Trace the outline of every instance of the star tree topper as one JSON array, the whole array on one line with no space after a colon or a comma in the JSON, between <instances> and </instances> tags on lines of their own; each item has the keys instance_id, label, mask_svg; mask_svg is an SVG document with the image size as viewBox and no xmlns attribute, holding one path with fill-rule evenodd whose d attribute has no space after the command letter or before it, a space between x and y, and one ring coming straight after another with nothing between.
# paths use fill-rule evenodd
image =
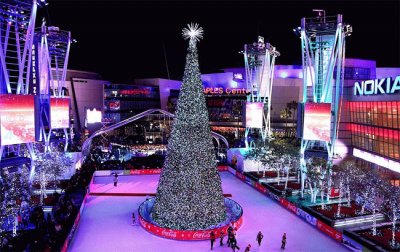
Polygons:
<instances>
[{"instance_id":1,"label":"star tree topper","mask_svg":"<svg viewBox=\"0 0 400 252\"><path fill-rule=\"evenodd\" d=\"M203 28L199 26L200 25L196 23L192 23L187 25L188 26L186 29L186 27L182 29L182 35L185 40L190 39L189 43L191 46L195 46L196 42L201 41L199 40L203 38L203 32L204 32Z\"/></svg>"}]
</instances>

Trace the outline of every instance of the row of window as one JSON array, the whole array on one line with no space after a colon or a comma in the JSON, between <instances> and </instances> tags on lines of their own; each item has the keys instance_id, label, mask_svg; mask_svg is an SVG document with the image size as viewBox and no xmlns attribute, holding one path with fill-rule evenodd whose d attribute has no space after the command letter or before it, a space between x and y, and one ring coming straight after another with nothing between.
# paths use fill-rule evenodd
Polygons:
<instances>
[{"instance_id":1,"label":"row of window","mask_svg":"<svg viewBox=\"0 0 400 252\"><path fill-rule=\"evenodd\" d=\"M372 102L349 102L349 106L351 118L351 121L354 123L364 124L368 125L398 129L400 128L400 101L382 101L376 101Z\"/></svg>"},{"instance_id":2,"label":"row of window","mask_svg":"<svg viewBox=\"0 0 400 252\"><path fill-rule=\"evenodd\" d=\"M359 148L392 158L400 160L400 130L394 130L368 126L363 125L351 124L352 138L352 145L357 148Z\"/></svg>"}]
</instances>

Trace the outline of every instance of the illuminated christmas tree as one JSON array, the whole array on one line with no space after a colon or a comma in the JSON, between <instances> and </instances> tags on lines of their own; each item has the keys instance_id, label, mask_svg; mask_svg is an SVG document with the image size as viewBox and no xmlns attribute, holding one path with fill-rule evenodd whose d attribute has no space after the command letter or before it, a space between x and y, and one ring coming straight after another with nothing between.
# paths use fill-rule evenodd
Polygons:
<instances>
[{"instance_id":1,"label":"illuminated christmas tree","mask_svg":"<svg viewBox=\"0 0 400 252\"><path fill-rule=\"evenodd\" d=\"M167 154L157 191L156 199L152 212L152 219L161 226L173 229L186 230L206 229L222 222L226 219L226 214L220 176L217 170L207 108L200 75L196 43L202 38L203 29L196 24L192 24L183 30L183 37L189 40L189 45L184 74L172 131L167 150Z\"/></svg>"}]
</instances>

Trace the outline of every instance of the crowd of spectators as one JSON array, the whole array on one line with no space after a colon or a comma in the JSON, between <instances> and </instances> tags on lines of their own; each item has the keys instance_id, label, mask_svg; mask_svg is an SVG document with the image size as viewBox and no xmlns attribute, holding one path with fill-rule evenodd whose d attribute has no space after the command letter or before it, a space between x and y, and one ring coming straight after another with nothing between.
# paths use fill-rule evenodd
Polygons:
<instances>
[{"instance_id":1,"label":"crowd of spectators","mask_svg":"<svg viewBox=\"0 0 400 252\"><path fill-rule=\"evenodd\" d=\"M96 167L95 163L89 161L88 163L83 165L71 178L68 182L64 183L63 194L54 193L52 196L56 202L52 209L51 213L49 212L45 216L44 208L39 205L32 207L29 214L29 223L20 223L17 236L13 237L10 231L4 232L3 238L0 242L1 247L0 251L60 251L67 236L71 229L84 196L87 186Z\"/></svg>"}]
</instances>

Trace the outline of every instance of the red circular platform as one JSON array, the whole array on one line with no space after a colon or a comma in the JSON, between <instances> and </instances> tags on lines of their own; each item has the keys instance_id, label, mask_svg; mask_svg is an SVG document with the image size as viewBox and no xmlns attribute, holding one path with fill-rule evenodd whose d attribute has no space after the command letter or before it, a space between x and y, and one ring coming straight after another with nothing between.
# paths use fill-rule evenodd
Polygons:
<instances>
[{"instance_id":1,"label":"red circular platform","mask_svg":"<svg viewBox=\"0 0 400 252\"><path fill-rule=\"evenodd\" d=\"M147 231L155 235L166 238L177 240L206 240L210 239L210 235L213 230L216 237L219 237L222 230L226 236L229 223L234 226L232 227L238 230L241 226L243 221L243 209L238 203L231 199L227 198L224 199L225 205L229 214L227 218L224 222L225 226L221 223L220 227L203 230L177 230L165 228L159 226L151 220L151 210L154 203L154 198L151 198L142 203L139 208L139 214L138 216L140 225Z\"/></svg>"},{"instance_id":2,"label":"red circular platform","mask_svg":"<svg viewBox=\"0 0 400 252\"><path fill-rule=\"evenodd\" d=\"M205 240L210 239L210 234L212 230L218 238L221 231L227 234L227 229L229 225L213 229L205 230L174 230L157 226L151 223L146 221L140 214L139 217L139 221L142 227L149 232L158 236L171 239L178 240ZM233 227L238 229L242 225L243 219L243 214L237 221L233 222Z\"/></svg>"}]
</instances>

